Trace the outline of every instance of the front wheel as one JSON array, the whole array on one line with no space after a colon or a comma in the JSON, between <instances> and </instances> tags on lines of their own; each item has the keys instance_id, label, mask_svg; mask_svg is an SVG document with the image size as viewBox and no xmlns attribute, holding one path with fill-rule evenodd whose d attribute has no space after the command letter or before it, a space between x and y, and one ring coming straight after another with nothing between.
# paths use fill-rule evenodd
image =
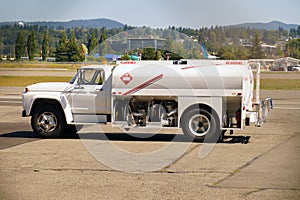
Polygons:
<instances>
[{"instance_id":1,"label":"front wheel","mask_svg":"<svg viewBox=\"0 0 300 200\"><path fill-rule=\"evenodd\" d=\"M58 106L45 104L44 105L40 105L35 111L31 119L31 124L32 128L37 135L44 138L56 138L63 134L63 131L64 133L66 127L66 123L63 115L59 108L56 107Z\"/></svg>"},{"instance_id":2,"label":"front wheel","mask_svg":"<svg viewBox=\"0 0 300 200\"><path fill-rule=\"evenodd\" d=\"M217 115L204 109L196 108L194 108L183 114L181 124L183 132L186 136L190 137L197 141L202 141L211 143L212 142L216 142L220 139L222 134L220 130L220 127Z\"/></svg>"}]
</instances>

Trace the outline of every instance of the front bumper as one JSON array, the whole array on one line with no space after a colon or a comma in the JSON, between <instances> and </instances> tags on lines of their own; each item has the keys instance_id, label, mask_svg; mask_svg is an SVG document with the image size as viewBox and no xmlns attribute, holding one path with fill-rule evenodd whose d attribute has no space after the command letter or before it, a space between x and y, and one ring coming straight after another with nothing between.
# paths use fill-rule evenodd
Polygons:
<instances>
[{"instance_id":1,"label":"front bumper","mask_svg":"<svg viewBox=\"0 0 300 200\"><path fill-rule=\"evenodd\" d=\"M263 100L254 106L256 106L256 108L257 116L255 125L259 127L265 122L269 113L272 108L273 110L273 103L272 98L267 98Z\"/></svg>"}]
</instances>

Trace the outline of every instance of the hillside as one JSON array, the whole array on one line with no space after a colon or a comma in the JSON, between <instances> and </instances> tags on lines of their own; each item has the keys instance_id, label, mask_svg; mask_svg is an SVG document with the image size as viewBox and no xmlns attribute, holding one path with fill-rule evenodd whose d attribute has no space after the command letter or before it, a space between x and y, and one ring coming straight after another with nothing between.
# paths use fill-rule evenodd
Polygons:
<instances>
[{"instance_id":1,"label":"hillside","mask_svg":"<svg viewBox=\"0 0 300 200\"><path fill-rule=\"evenodd\" d=\"M98 18L100 19L95 19L77 20L73 20L66 22L43 21L31 22L23 22L23 24L28 26L33 25L43 26L52 27L56 29L59 27L70 28L80 27L89 28L100 28L105 27L108 29L119 28L123 28L124 26L125 25L121 23L113 20L102 18ZM20 22L15 22L0 22L0 26L17 24Z\"/></svg>"},{"instance_id":2,"label":"hillside","mask_svg":"<svg viewBox=\"0 0 300 200\"><path fill-rule=\"evenodd\" d=\"M234 25L232 26L237 27L244 27L253 29L266 30L278 30L279 28L280 27L284 29L285 30L290 30L292 28L297 29L299 25L295 24L286 24L282 22L276 21L271 21L273 22L265 23L245 23Z\"/></svg>"},{"instance_id":3,"label":"hillside","mask_svg":"<svg viewBox=\"0 0 300 200\"><path fill-rule=\"evenodd\" d=\"M105 27L108 29L119 28L123 28L124 26L125 25L117 21L103 18L99 18L97 19L73 20L66 22L47 21L27 22L21 22L24 24L30 26L30 25L34 25L52 27L56 29L60 27L64 27L65 29L70 28L80 27L89 28L100 28ZM279 28L280 27L288 31L292 28L297 29L299 25L297 24L288 24L278 21L271 21L273 22L265 23L246 23L224 26L227 27L244 27L252 29L265 30L278 30ZM17 24L20 22L16 21L11 21L13 22L0 22L0 26Z\"/></svg>"}]
</instances>

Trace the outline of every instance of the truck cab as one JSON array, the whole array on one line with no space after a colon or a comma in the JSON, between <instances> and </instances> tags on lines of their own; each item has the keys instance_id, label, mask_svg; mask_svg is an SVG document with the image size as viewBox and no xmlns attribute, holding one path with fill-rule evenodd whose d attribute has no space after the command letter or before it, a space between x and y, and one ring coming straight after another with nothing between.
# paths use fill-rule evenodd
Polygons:
<instances>
[{"instance_id":1,"label":"truck cab","mask_svg":"<svg viewBox=\"0 0 300 200\"><path fill-rule=\"evenodd\" d=\"M22 112L22 117L31 116L31 126L36 134L42 137L48 138L57 137L68 131L76 132L75 124L100 123L105 123L110 121L111 84L108 83L111 79L111 66L102 65L101 67L95 66L81 67L68 83L51 82L47 83L38 83L26 87L22 95L24 109Z\"/></svg>"}]
</instances>

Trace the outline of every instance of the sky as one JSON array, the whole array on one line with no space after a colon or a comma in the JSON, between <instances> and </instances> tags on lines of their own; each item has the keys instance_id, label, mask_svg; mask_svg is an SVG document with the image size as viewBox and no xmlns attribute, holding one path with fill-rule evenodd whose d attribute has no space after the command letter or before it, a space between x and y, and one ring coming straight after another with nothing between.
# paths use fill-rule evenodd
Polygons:
<instances>
[{"instance_id":1,"label":"sky","mask_svg":"<svg viewBox=\"0 0 300 200\"><path fill-rule=\"evenodd\" d=\"M135 26L148 26L154 28L160 27L165 28L169 26L197 28L238 24L248 22L270 22L275 20L290 24L300 24L300 0L126 0L33 0L0 0L0 22L9 21L21 21L25 22L40 21L69 21L75 19L87 19L106 18L118 21L124 24Z\"/></svg>"}]
</instances>

